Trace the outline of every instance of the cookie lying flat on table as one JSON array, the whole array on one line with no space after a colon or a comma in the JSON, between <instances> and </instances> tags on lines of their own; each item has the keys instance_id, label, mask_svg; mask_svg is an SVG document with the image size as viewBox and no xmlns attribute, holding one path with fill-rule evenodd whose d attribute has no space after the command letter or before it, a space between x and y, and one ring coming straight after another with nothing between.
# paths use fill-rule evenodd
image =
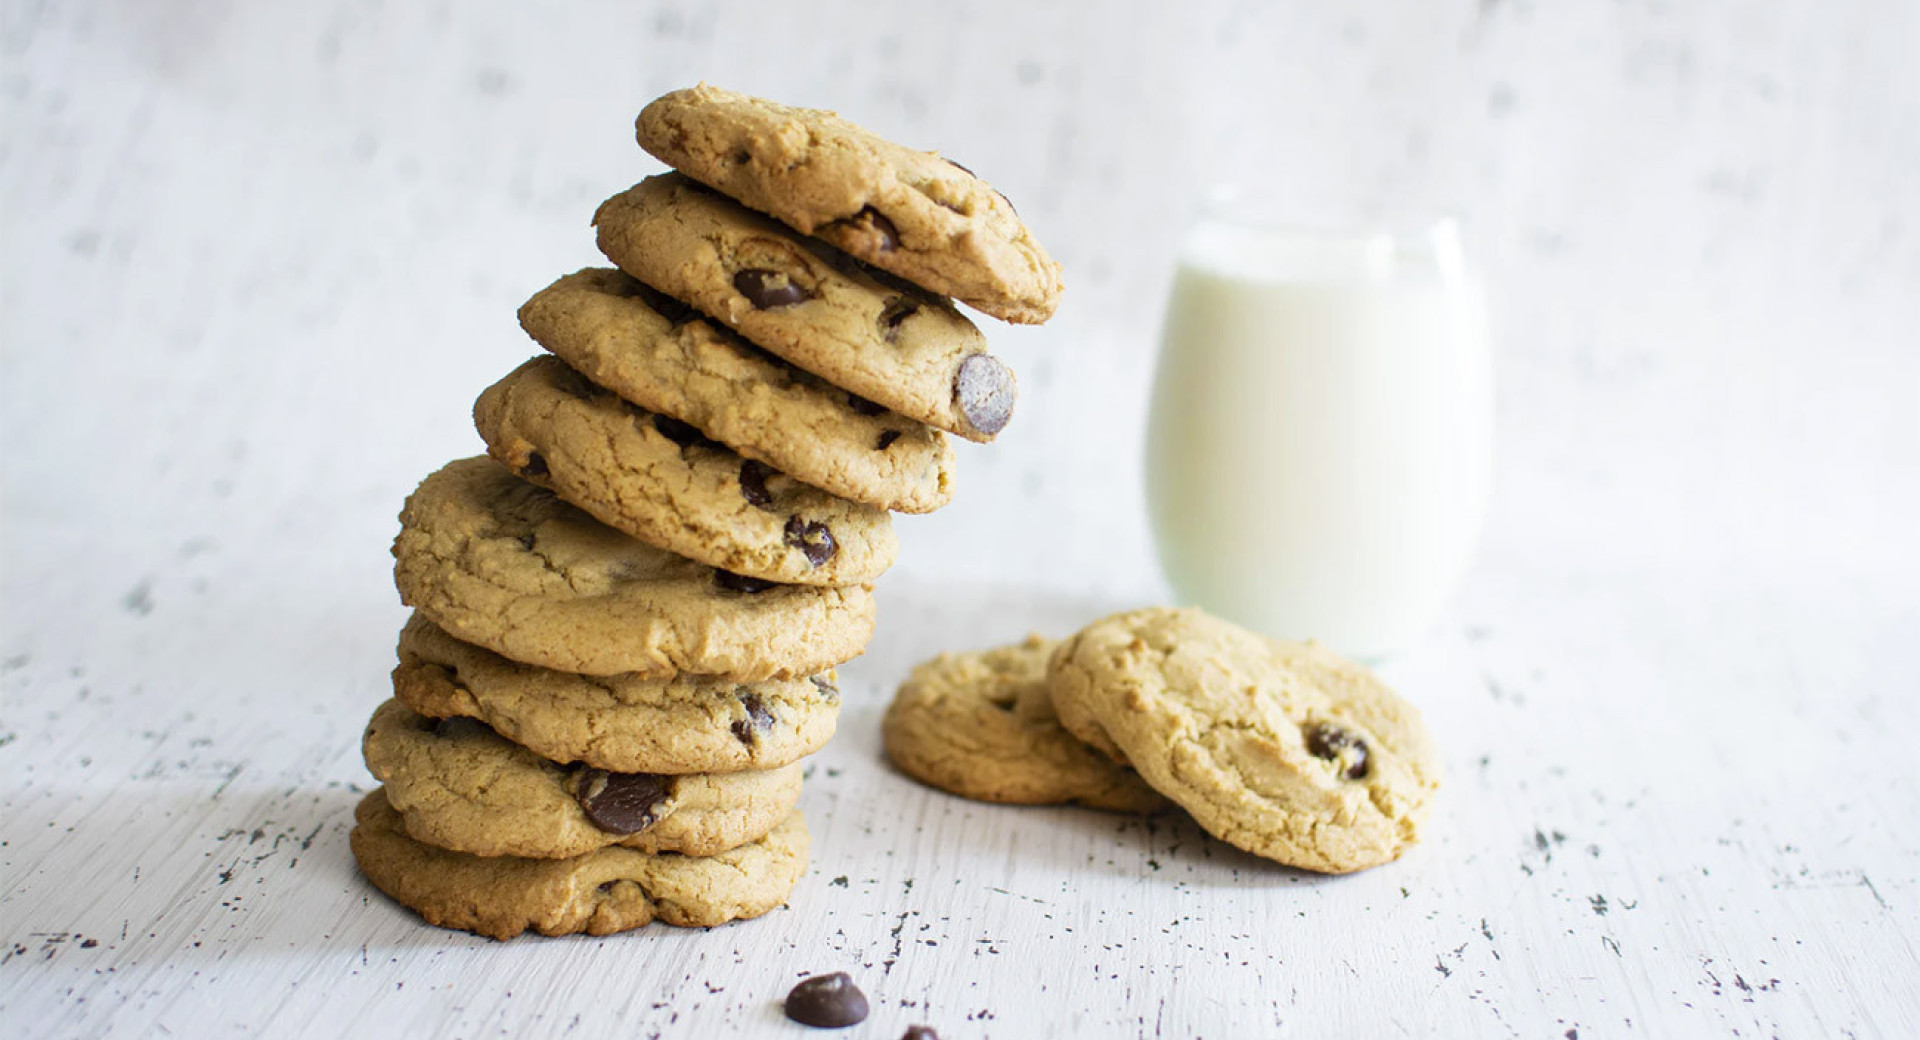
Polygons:
<instances>
[{"instance_id":1,"label":"cookie lying flat on table","mask_svg":"<svg viewBox=\"0 0 1920 1040\"><path fill-rule=\"evenodd\" d=\"M394 699L377 709L363 734L363 753L370 772L386 785L388 801L402 815L409 836L436 846L477 855L565 859L615 844L645 852L675 852L692 856L711 855L758 839L792 812L801 791L799 764L768 771L675 775L620 773L551 761L505 739L477 720L461 717L437 720L418 715Z\"/></svg>"},{"instance_id":2,"label":"cookie lying flat on table","mask_svg":"<svg viewBox=\"0 0 1920 1040\"><path fill-rule=\"evenodd\" d=\"M1042 323L1054 312L1062 287L1060 269L1023 224L1010 201L968 170L938 155L897 145L827 111L791 107L704 85L663 95L644 108L635 125L639 144L663 162L805 233L823 239L860 259L934 291L958 298L993 316L1020 323Z\"/></svg>"},{"instance_id":3,"label":"cookie lying flat on table","mask_svg":"<svg viewBox=\"0 0 1920 1040\"><path fill-rule=\"evenodd\" d=\"M1417 840L1439 784L1440 760L1418 712L1365 671L1316 646L1275 642L1195 610L1154 608L1104 618L1063 643L1049 669L1050 692L1064 727L1083 740L1132 765L1149 784L1181 805L1210 833L1247 851L1297 867L1326 872L1350 872L1393 860Z\"/></svg>"},{"instance_id":4,"label":"cookie lying flat on table","mask_svg":"<svg viewBox=\"0 0 1920 1040\"><path fill-rule=\"evenodd\" d=\"M550 489L609 526L662 549L731 572L768 581L816 585L851 585L869 582L890 567L898 548L886 510L838 498L737 454L684 423L643 410L591 382L557 358L545 354L528 361L482 393L474 406L475 424L493 457L525 480Z\"/></svg>"},{"instance_id":5,"label":"cookie lying flat on table","mask_svg":"<svg viewBox=\"0 0 1920 1040\"><path fill-rule=\"evenodd\" d=\"M901 686L883 718L882 729L887 755L902 771L927 784L966 797L989 802L1040 805L1069 803L1126 812L1151 812L1167 807L1166 800L1146 785L1137 774L1077 740L1060 726L1047 692L1047 660L1056 644L1036 635L1019 644L973 653L943 654L917 666Z\"/></svg>"},{"instance_id":6,"label":"cookie lying flat on table","mask_svg":"<svg viewBox=\"0 0 1920 1040\"><path fill-rule=\"evenodd\" d=\"M987 352L983 335L944 298L866 267L826 245L804 237L681 175L654 176L600 205L594 219L600 250L626 273L736 330L751 342L836 385L913 419L976 441L991 441L1011 417L1018 390L1011 370Z\"/></svg>"},{"instance_id":7,"label":"cookie lying flat on table","mask_svg":"<svg viewBox=\"0 0 1920 1040\"><path fill-rule=\"evenodd\" d=\"M646 545L604 525L484 456L453 462L424 480L406 502L394 547L396 584L403 599L456 638L486 647L519 662L580 674L667 677L681 673L725 676L744 681L818 674L860 653L871 635L875 604L868 588L777 585L729 574Z\"/></svg>"},{"instance_id":8,"label":"cookie lying flat on table","mask_svg":"<svg viewBox=\"0 0 1920 1040\"><path fill-rule=\"evenodd\" d=\"M614 269L588 268L559 279L520 307L520 324L535 340L592 381L643 408L678 419L745 456L842 498L896 511L925 514L948 503L953 491L953 451L943 434L832 385L754 346L687 306Z\"/></svg>"},{"instance_id":9,"label":"cookie lying flat on table","mask_svg":"<svg viewBox=\"0 0 1920 1040\"><path fill-rule=\"evenodd\" d=\"M545 758L627 773L714 773L769 769L789 764L822 747L835 731L841 696L827 676L764 680L752 683L689 675L654 680L621 675L594 678L520 664L481 647L458 641L416 611L401 633L393 681L395 696L415 712L435 718L472 717Z\"/></svg>"},{"instance_id":10,"label":"cookie lying flat on table","mask_svg":"<svg viewBox=\"0 0 1920 1040\"><path fill-rule=\"evenodd\" d=\"M810 841L802 814L794 813L758 841L709 857L654 855L615 846L568 859L480 857L438 848L407 837L401 818L388 803L383 789L375 789L358 805L350 845L361 870L376 887L435 926L461 929L504 941L530 929L549 935L580 933L604 935L641 927L655 920L682 927L706 927L761 915L782 905L806 868Z\"/></svg>"}]
</instances>

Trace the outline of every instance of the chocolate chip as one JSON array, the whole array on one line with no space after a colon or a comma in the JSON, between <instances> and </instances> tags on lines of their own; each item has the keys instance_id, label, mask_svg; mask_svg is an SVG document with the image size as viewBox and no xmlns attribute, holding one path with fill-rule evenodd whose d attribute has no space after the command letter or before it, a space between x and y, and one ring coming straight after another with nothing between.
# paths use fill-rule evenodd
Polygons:
<instances>
[{"instance_id":1,"label":"chocolate chip","mask_svg":"<svg viewBox=\"0 0 1920 1040\"><path fill-rule=\"evenodd\" d=\"M787 544L800 550L813 567L819 567L835 556L837 545L827 525L821 522L806 522L796 515L790 518L785 527L784 539Z\"/></svg>"},{"instance_id":2,"label":"chocolate chip","mask_svg":"<svg viewBox=\"0 0 1920 1040\"><path fill-rule=\"evenodd\" d=\"M845 973L837 972L828 975L811 977L794 986L786 998L784 1009L788 1018L799 1023L820 1028L842 1028L862 1022L870 1013L867 998Z\"/></svg>"},{"instance_id":3,"label":"chocolate chip","mask_svg":"<svg viewBox=\"0 0 1920 1040\"><path fill-rule=\"evenodd\" d=\"M933 1027L923 1025L911 1025L902 1035L901 1040L940 1040Z\"/></svg>"},{"instance_id":4,"label":"chocolate chip","mask_svg":"<svg viewBox=\"0 0 1920 1040\"><path fill-rule=\"evenodd\" d=\"M1004 364L987 354L974 354L964 360L957 371L954 382L955 400L964 418L979 432L992 436L1002 430L1011 417L1017 392L1013 376Z\"/></svg>"},{"instance_id":5,"label":"chocolate chip","mask_svg":"<svg viewBox=\"0 0 1920 1040\"><path fill-rule=\"evenodd\" d=\"M736 273L733 278L733 285L756 309L765 310L796 304L808 299L808 293L782 273L763 269L746 269Z\"/></svg>"},{"instance_id":6,"label":"chocolate chip","mask_svg":"<svg viewBox=\"0 0 1920 1040\"><path fill-rule=\"evenodd\" d=\"M749 459L743 462L739 472L739 483L742 495L748 503L757 507L768 508L772 506L773 496L766 486L766 480L776 473L772 468L756 460Z\"/></svg>"},{"instance_id":7,"label":"chocolate chip","mask_svg":"<svg viewBox=\"0 0 1920 1040\"><path fill-rule=\"evenodd\" d=\"M835 685L820 675L810 676L811 681L825 698L836 701L840 696L840 692Z\"/></svg>"},{"instance_id":8,"label":"chocolate chip","mask_svg":"<svg viewBox=\"0 0 1920 1040\"><path fill-rule=\"evenodd\" d=\"M890 343L894 342L897 336L899 327L905 320L920 309L919 303L905 296L897 296L888 300L877 322L885 340Z\"/></svg>"},{"instance_id":9,"label":"chocolate chip","mask_svg":"<svg viewBox=\"0 0 1920 1040\"><path fill-rule=\"evenodd\" d=\"M724 590L746 593L758 593L775 587L778 583L735 573L715 568L714 576L715 584Z\"/></svg>"},{"instance_id":10,"label":"chocolate chip","mask_svg":"<svg viewBox=\"0 0 1920 1040\"><path fill-rule=\"evenodd\" d=\"M548 475L550 471L547 462L539 452L530 452L525 462L517 472L522 477L538 477Z\"/></svg>"},{"instance_id":11,"label":"chocolate chip","mask_svg":"<svg viewBox=\"0 0 1920 1040\"><path fill-rule=\"evenodd\" d=\"M674 783L673 777L641 773L615 773L590 767L581 769L576 777L575 797L588 818L599 829L617 835L626 835L643 831L658 821L657 809L673 795Z\"/></svg>"},{"instance_id":12,"label":"chocolate chip","mask_svg":"<svg viewBox=\"0 0 1920 1040\"><path fill-rule=\"evenodd\" d=\"M734 721L730 727L733 734L744 744L755 744L759 738L771 730L775 722L774 716L767 709L763 700L757 693L735 691L747 716Z\"/></svg>"},{"instance_id":13,"label":"chocolate chip","mask_svg":"<svg viewBox=\"0 0 1920 1040\"><path fill-rule=\"evenodd\" d=\"M858 414L871 416L880 414L886 410L883 406L857 395L849 393L848 398L849 407Z\"/></svg>"},{"instance_id":14,"label":"chocolate chip","mask_svg":"<svg viewBox=\"0 0 1920 1040\"><path fill-rule=\"evenodd\" d=\"M902 435L900 431L894 430L886 430L879 434L876 443L876 450L880 450L884 451Z\"/></svg>"},{"instance_id":15,"label":"chocolate chip","mask_svg":"<svg viewBox=\"0 0 1920 1040\"><path fill-rule=\"evenodd\" d=\"M466 716L452 716L432 721L432 732L435 737L447 739L465 739L493 732L490 727L480 720Z\"/></svg>"},{"instance_id":16,"label":"chocolate chip","mask_svg":"<svg viewBox=\"0 0 1920 1040\"><path fill-rule=\"evenodd\" d=\"M634 294L638 296L651 308L675 326L685 324L698 318L699 314L694 308L643 283L635 282L636 290Z\"/></svg>"},{"instance_id":17,"label":"chocolate chip","mask_svg":"<svg viewBox=\"0 0 1920 1040\"><path fill-rule=\"evenodd\" d=\"M1347 765L1340 775L1349 780L1360 780L1367 776L1369 767L1369 750L1364 740L1345 729L1329 722L1316 722L1305 728L1303 732L1308 750L1316 757L1332 761L1347 758Z\"/></svg>"},{"instance_id":18,"label":"chocolate chip","mask_svg":"<svg viewBox=\"0 0 1920 1040\"><path fill-rule=\"evenodd\" d=\"M662 414L653 414L652 423L655 430L668 439L683 447L721 447L718 443L708 438L694 426Z\"/></svg>"},{"instance_id":19,"label":"chocolate chip","mask_svg":"<svg viewBox=\"0 0 1920 1040\"><path fill-rule=\"evenodd\" d=\"M893 252L898 246L899 239L897 229L889 219L869 204L841 223L873 240L871 248L878 252Z\"/></svg>"}]
</instances>

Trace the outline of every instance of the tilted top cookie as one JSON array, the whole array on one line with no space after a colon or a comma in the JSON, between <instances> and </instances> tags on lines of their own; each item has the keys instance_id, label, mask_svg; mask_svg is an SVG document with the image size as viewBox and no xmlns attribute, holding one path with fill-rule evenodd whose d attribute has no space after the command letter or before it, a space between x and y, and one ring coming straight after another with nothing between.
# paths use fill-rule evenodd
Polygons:
<instances>
[{"instance_id":1,"label":"tilted top cookie","mask_svg":"<svg viewBox=\"0 0 1920 1040\"><path fill-rule=\"evenodd\" d=\"M1011 370L987 352L981 332L944 298L865 266L825 244L805 237L679 174L652 177L602 204L594 217L600 251L629 275L706 313L759 346L836 385L910 418L976 441L990 441L1011 417L1018 390Z\"/></svg>"},{"instance_id":2,"label":"tilted top cookie","mask_svg":"<svg viewBox=\"0 0 1920 1040\"><path fill-rule=\"evenodd\" d=\"M616 844L646 852L670 851L693 856L710 855L759 839L791 813L802 789L799 764L771 770L673 775L619 772L546 759L467 717L432 719L416 714L398 700L389 700L375 711L363 734L363 755L370 772L385 785L389 801L413 838L444 848L480 855L567 858Z\"/></svg>"},{"instance_id":3,"label":"tilted top cookie","mask_svg":"<svg viewBox=\"0 0 1920 1040\"><path fill-rule=\"evenodd\" d=\"M897 549L888 511L833 496L738 454L677 420L648 412L591 383L555 356L532 358L481 394L474 407L474 421L492 456L526 480L552 490L606 524L657 547L732 572L769 581L825 585L868 583L890 567Z\"/></svg>"},{"instance_id":4,"label":"tilted top cookie","mask_svg":"<svg viewBox=\"0 0 1920 1040\"><path fill-rule=\"evenodd\" d=\"M1180 804L1210 833L1243 849L1299 868L1343 873L1391 861L1416 841L1440 781L1440 762L1418 712L1367 672L1316 646L1275 642L1193 609L1154 608L1111 616L1088 627L1058 648L1050 667L1050 691L1062 722L1073 734L1134 766L1150 785Z\"/></svg>"},{"instance_id":5,"label":"tilted top cookie","mask_svg":"<svg viewBox=\"0 0 1920 1040\"><path fill-rule=\"evenodd\" d=\"M516 661L579 674L665 677L684 672L749 680L817 674L860 654L871 634L875 611L869 588L777 585L729 574L648 546L598 522L548 491L520 480L485 456L455 461L424 480L406 502L394 547L396 584L404 600L460 640L485 646Z\"/></svg>"},{"instance_id":6,"label":"tilted top cookie","mask_svg":"<svg viewBox=\"0 0 1920 1040\"><path fill-rule=\"evenodd\" d=\"M530 299L519 311L520 323L534 339L593 382L646 409L684 422L745 456L845 499L903 512L926 513L945 505L953 492L953 452L943 433L837 388L754 346L690 308L615 269L589 268L563 277Z\"/></svg>"},{"instance_id":7,"label":"tilted top cookie","mask_svg":"<svg viewBox=\"0 0 1920 1040\"><path fill-rule=\"evenodd\" d=\"M1153 812L1168 804L1134 772L1084 744L1061 728L1047 691L1047 662L1056 644L1036 635L1019 644L979 652L942 654L917 666L898 690L883 719L882 730L888 756L903 771L928 784L965 797L994 802L1037 805L1070 803L1125 812Z\"/></svg>"},{"instance_id":8,"label":"tilted top cookie","mask_svg":"<svg viewBox=\"0 0 1920 1040\"><path fill-rule=\"evenodd\" d=\"M810 839L802 815L797 811L760 840L709 857L651 854L617 846L566 859L477 856L441 849L410 838L382 788L373 790L358 804L349 843L366 878L387 895L419 913L428 923L505 940L531 928L547 935L582 933L605 935L640 927L656 920L683 927L705 927L758 916L782 905L807 866Z\"/></svg>"},{"instance_id":9,"label":"tilted top cookie","mask_svg":"<svg viewBox=\"0 0 1920 1040\"><path fill-rule=\"evenodd\" d=\"M970 171L938 155L897 145L827 111L792 107L704 85L665 94L645 107L636 122L639 145L661 161L807 234L822 238L864 261L1005 320L1030 324L1044 322L1054 312L1062 288L1060 270L1023 223L1008 200Z\"/></svg>"},{"instance_id":10,"label":"tilted top cookie","mask_svg":"<svg viewBox=\"0 0 1920 1040\"><path fill-rule=\"evenodd\" d=\"M840 694L827 675L743 683L709 676L687 675L649 679L626 675L588 677L514 662L491 651L454 638L416 611L401 632L393 684L395 696L417 713L435 718L474 717L509 739L551 760L583 763L614 772L666 774L770 769L791 763L821 747L833 735L840 705Z\"/></svg>"}]
</instances>

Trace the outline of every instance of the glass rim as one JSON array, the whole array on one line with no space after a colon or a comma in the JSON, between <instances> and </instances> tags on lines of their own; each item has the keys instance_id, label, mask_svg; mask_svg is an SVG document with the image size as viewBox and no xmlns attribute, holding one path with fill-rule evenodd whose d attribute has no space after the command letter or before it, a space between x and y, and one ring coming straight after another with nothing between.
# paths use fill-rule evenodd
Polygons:
<instances>
[{"instance_id":1,"label":"glass rim","mask_svg":"<svg viewBox=\"0 0 1920 1040\"><path fill-rule=\"evenodd\" d=\"M1299 239L1335 240L1390 239L1401 242L1430 239L1436 232L1462 236L1468 223L1458 207L1449 205L1420 206L1363 199L1362 195L1322 192L1315 195L1287 194L1281 197L1241 182L1227 181L1206 185L1189 211L1189 228L1208 223L1245 231Z\"/></svg>"}]
</instances>

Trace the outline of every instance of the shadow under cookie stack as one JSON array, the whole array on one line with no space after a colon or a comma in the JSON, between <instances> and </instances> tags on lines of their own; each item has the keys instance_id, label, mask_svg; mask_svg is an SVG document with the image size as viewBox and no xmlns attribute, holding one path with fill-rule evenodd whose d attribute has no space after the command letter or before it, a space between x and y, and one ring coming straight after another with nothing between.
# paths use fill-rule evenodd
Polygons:
<instances>
[{"instance_id":1,"label":"shadow under cookie stack","mask_svg":"<svg viewBox=\"0 0 1920 1040\"><path fill-rule=\"evenodd\" d=\"M637 121L639 144L678 172L652 177L602 204L594 219L600 249L615 265L565 275L520 308L521 325L546 350L482 393L473 414L488 455L455 461L424 480L406 502L393 551L401 600L416 610L401 634L393 697L373 714L362 749L382 785L360 804L351 844L362 870L376 886L432 923L491 936L616 932L656 921L699 927L756 916L783 904L808 863L799 761L832 736L840 703L832 669L862 652L876 621L872 585L896 555L889 511L929 513L951 498L953 455L944 433L989 442L1012 416L1015 380L949 296L1010 322L1044 322L1060 294L1059 271L999 193L951 161L889 143L829 113L783 106L701 85L656 99Z\"/></svg>"}]
</instances>

